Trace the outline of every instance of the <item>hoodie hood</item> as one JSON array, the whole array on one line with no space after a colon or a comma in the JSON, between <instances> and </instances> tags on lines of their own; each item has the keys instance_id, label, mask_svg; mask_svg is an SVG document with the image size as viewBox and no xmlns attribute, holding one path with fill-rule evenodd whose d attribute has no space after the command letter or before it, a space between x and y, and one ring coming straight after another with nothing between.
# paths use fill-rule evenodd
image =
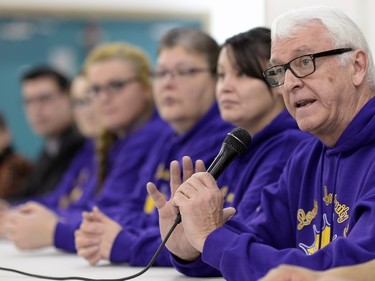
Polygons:
<instances>
[{"instance_id":1,"label":"hoodie hood","mask_svg":"<svg viewBox=\"0 0 375 281\"><path fill-rule=\"evenodd\" d=\"M358 113L349 125L345 130L339 139L336 145L332 148L327 148L327 154L349 153L356 150L360 147L362 147L375 142L375 97L370 99Z\"/></svg>"}]
</instances>

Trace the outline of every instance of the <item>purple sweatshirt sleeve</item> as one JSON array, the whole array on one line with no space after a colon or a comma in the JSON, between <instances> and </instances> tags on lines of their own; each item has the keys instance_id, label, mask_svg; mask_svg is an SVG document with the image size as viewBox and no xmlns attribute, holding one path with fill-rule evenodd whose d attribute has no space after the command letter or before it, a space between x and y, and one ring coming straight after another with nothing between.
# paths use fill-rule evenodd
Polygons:
<instances>
[{"instance_id":1,"label":"purple sweatshirt sleeve","mask_svg":"<svg viewBox=\"0 0 375 281\"><path fill-rule=\"evenodd\" d=\"M56 248L64 250L68 252L72 252L72 253L76 252L75 243L75 238L74 233L77 228L78 230L79 224L80 226L80 221L76 221L74 222L65 223L63 222L59 222L56 226L54 236L54 244Z\"/></svg>"},{"instance_id":2,"label":"purple sweatshirt sleeve","mask_svg":"<svg viewBox=\"0 0 375 281\"><path fill-rule=\"evenodd\" d=\"M130 265L141 266L145 266L149 263L162 242L160 236L160 231L158 227L154 227L141 230L138 228L133 230L129 229L126 231L121 231L114 242L115 247L112 248L110 259L111 263L121 263L126 262ZM166 248L164 247L153 266L171 266L170 254Z\"/></svg>"}]
</instances>

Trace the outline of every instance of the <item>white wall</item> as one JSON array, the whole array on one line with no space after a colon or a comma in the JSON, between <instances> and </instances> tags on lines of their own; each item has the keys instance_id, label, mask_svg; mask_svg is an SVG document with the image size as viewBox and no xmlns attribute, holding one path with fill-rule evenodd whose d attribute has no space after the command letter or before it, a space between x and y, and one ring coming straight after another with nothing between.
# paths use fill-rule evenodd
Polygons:
<instances>
[{"instance_id":1,"label":"white wall","mask_svg":"<svg viewBox=\"0 0 375 281\"><path fill-rule=\"evenodd\" d=\"M182 15L185 13L194 13L207 15L207 20L208 30L217 41L221 43L228 37L256 26L263 25L265 21L264 0L253 0L249 1L237 0L135 0L69 0L0 0L0 10L34 11L49 11L70 10L79 14L79 11L91 11L100 14L100 11L113 12L121 13L121 11L128 14L133 13L137 14L172 13Z\"/></svg>"},{"instance_id":2,"label":"white wall","mask_svg":"<svg viewBox=\"0 0 375 281\"><path fill-rule=\"evenodd\" d=\"M273 20L280 14L292 9L310 6L323 5L338 8L344 11L360 28L365 35L368 41L373 54L375 54L375 34L371 27L375 26L374 11L375 13L375 1L371 0L298 0L289 0L285 1L275 0L265 0L265 24L270 26Z\"/></svg>"},{"instance_id":3,"label":"white wall","mask_svg":"<svg viewBox=\"0 0 375 281\"><path fill-rule=\"evenodd\" d=\"M71 10L77 13L81 11L97 11L98 15L102 11L122 13L121 11L128 13L172 13L182 15L185 13L193 13L200 14L207 18L206 22L208 30L220 44L228 37L256 26L264 25L269 27L273 20L280 14L288 10L300 7L316 5L326 5L336 7L341 9L349 15L359 26L366 36L368 40L373 53L375 53L375 32L372 32L371 26L375 26L375 1L369 0L282 0L195 0L93 0L0 0L0 12L3 10L41 10L48 11Z\"/></svg>"}]
</instances>

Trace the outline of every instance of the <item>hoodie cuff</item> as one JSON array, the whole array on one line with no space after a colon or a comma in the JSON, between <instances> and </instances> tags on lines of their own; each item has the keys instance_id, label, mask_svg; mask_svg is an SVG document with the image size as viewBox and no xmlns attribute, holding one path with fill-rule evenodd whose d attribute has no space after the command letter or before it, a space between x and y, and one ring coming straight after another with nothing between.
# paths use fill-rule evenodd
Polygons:
<instances>
[{"instance_id":1,"label":"hoodie cuff","mask_svg":"<svg viewBox=\"0 0 375 281\"><path fill-rule=\"evenodd\" d=\"M130 261L130 260L132 248L131 248L134 244L137 238L138 237L128 231L122 230L121 230L114 241L111 251L110 256L110 262L113 263L126 263Z\"/></svg>"},{"instance_id":2,"label":"hoodie cuff","mask_svg":"<svg viewBox=\"0 0 375 281\"><path fill-rule=\"evenodd\" d=\"M235 244L239 234L235 233L230 230L223 227L219 227L208 236L205 242L202 255L202 260L213 267L219 270L223 261L224 255L227 250L233 247L233 244Z\"/></svg>"},{"instance_id":3,"label":"hoodie cuff","mask_svg":"<svg viewBox=\"0 0 375 281\"><path fill-rule=\"evenodd\" d=\"M74 224L70 224L59 222L58 223L55 229L54 240L54 244L56 248L64 250L70 252L76 252L75 243L75 238L74 234L79 225Z\"/></svg>"}]
</instances>

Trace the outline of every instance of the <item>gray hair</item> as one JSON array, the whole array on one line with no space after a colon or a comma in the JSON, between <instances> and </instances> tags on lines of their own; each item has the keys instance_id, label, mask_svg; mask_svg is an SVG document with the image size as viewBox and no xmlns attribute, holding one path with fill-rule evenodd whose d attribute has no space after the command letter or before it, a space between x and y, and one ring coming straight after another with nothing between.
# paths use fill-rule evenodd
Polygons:
<instances>
[{"instance_id":1,"label":"gray hair","mask_svg":"<svg viewBox=\"0 0 375 281\"><path fill-rule=\"evenodd\" d=\"M319 21L327 28L327 37L332 40L335 48L340 48L349 47L355 49L364 49L368 56L368 71L366 77L369 84L372 89L375 89L375 69L371 51L363 34L357 25L342 11L338 9L321 6L314 7L311 7L293 10L283 14L276 18L272 25L271 32L271 40L274 41L280 39L292 37L292 35L310 26L313 21ZM340 58L343 65L348 61L349 54L343 54Z\"/></svg>"}]
</instances>

